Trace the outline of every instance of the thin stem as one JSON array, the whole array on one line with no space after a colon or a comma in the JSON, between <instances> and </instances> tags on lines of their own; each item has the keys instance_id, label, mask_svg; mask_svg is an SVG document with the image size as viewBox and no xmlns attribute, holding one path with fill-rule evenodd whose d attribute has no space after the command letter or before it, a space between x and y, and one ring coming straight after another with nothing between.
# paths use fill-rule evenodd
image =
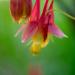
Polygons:
<instances>
[{"instance_id":1,"label":"thin stem","mask_svg":"<svg viewBox=\"0 0 75 75\"><path fill-rule=\"evenodd\" d=\"M73 20L75 20L75 17L62 10L60 9L56 9L53 11L58 11L63 14L69 18Z\"/></svg>"}]
</instances>

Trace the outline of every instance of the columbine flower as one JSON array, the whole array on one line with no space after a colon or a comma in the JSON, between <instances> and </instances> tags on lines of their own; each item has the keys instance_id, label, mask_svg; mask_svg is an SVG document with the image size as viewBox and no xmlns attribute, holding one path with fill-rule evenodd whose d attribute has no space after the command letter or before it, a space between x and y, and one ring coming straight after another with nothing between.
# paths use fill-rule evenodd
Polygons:
<instances>
[{"instance_id":1,"label":"columbine flower","mask_svg":"<svg viewBox=\"0 0 75 75\"><path fill-rule=\"evenodd\" d=\"M10 0L10 8L11 14L14 20L18 22L19 24L21 20L29 17L31 13L32 5L32 1L30 0Z\"/></svg>"},{"instance_id":2,"label":"columbine flower","mask_svg":"<svg viewBox=\"0 0 75 75\"><path fill-rule=\"evenodd\" d=\"M49 7L48 8L48 4L49 0L46 0L45 3L41 16L40 13L40 0L36 0L34 7L32 10L31 14L29 18L29 21L25 24L27 25L22 25L22 26L18 31L16 34L16 37L19 33L19 32L23 31L22 38L22 43L24 43L28 40L31 39L32 41L31 49L33 54L37 54L39 52L40 48L41 48L45 47L48 43L48 39L49 41L48 36L50 35L54 35L60 38L65 37L67 36L58 28L54 22L54 15L53 6L54 0L52 0L52 1Z\"/></svg>"}]
</instances>

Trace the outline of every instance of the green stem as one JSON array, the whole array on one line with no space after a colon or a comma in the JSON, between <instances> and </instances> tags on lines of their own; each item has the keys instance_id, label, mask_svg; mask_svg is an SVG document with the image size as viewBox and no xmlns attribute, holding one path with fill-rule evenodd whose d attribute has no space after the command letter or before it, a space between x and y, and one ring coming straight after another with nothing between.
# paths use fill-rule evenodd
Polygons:
<instances>
[{"instance_id":1,"label":"green stem","mask_svg":"<svg viewBox=\"0 0 75 75\"><path fill-rule=\"evenodd\" d=\"M75 17L62 10L60 9L55 9L55 11L58 11L63 14L69 18L73 20L75 20Z\"/></svg>"}]
</instances>

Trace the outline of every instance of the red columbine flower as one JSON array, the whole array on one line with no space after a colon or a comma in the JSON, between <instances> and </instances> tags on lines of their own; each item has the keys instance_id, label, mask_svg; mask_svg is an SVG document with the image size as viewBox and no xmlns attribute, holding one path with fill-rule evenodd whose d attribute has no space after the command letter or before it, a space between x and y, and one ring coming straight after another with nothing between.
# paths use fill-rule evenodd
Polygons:
<instances>
[{"instance_id":1,"label":"red columbine flower","mask_svg":"<svg viewBox=\"0 0 75 75\"><path fill-rule=\"evenodd\" d=\"M18 22L18 24L21 20L22 19L28 18L30 16L32 7L32 1L30 0L10 0L10 8L11 14L14 20Z\"/></svg>"},{"instance_id":2,"label":"red columbine flower","mask_svg":"<svg viewBox=\"0 0 75 75\"><path fill-rule=\"evenodd\" d=\"M32 10L32 12L29 18L29 21L25 24L27 25L22 25L22 26L18 31L16 34L16 36L17 36L19 32L23 31L22 37L22 41L24 44L27 40L31 39L32 40L32 44L31 49L33 53L38 53L40 49L41 48L45 47L48 43L48 36L50 35L54 35L60 38L67 36L55 25L54 20L54 15L53 6L54 0L52 0L52 1L49 7L48 8L48 4L49 0L46 0L45 3L42 14L40 16L40 0L36 0L34 7Z\"/></svg>"}]
</instances>

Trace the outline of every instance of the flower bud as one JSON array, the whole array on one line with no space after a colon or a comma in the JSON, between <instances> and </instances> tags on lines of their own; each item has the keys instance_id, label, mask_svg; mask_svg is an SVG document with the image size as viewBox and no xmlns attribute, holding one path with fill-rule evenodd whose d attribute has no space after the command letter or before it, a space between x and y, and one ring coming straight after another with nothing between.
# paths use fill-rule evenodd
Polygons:
<instances>
[{"instance_id":1,"label":"flower bud","mask_svg":"<svg viewBox=\"0 0 75 75\"><path fill-rule=\"evenodd\" d=\"M15 21L20 22L21 19L28 18L30 16L32 7L32 1L30 0L10 0L10 11L12 16Z\"/></svg>"}]
</instances>

